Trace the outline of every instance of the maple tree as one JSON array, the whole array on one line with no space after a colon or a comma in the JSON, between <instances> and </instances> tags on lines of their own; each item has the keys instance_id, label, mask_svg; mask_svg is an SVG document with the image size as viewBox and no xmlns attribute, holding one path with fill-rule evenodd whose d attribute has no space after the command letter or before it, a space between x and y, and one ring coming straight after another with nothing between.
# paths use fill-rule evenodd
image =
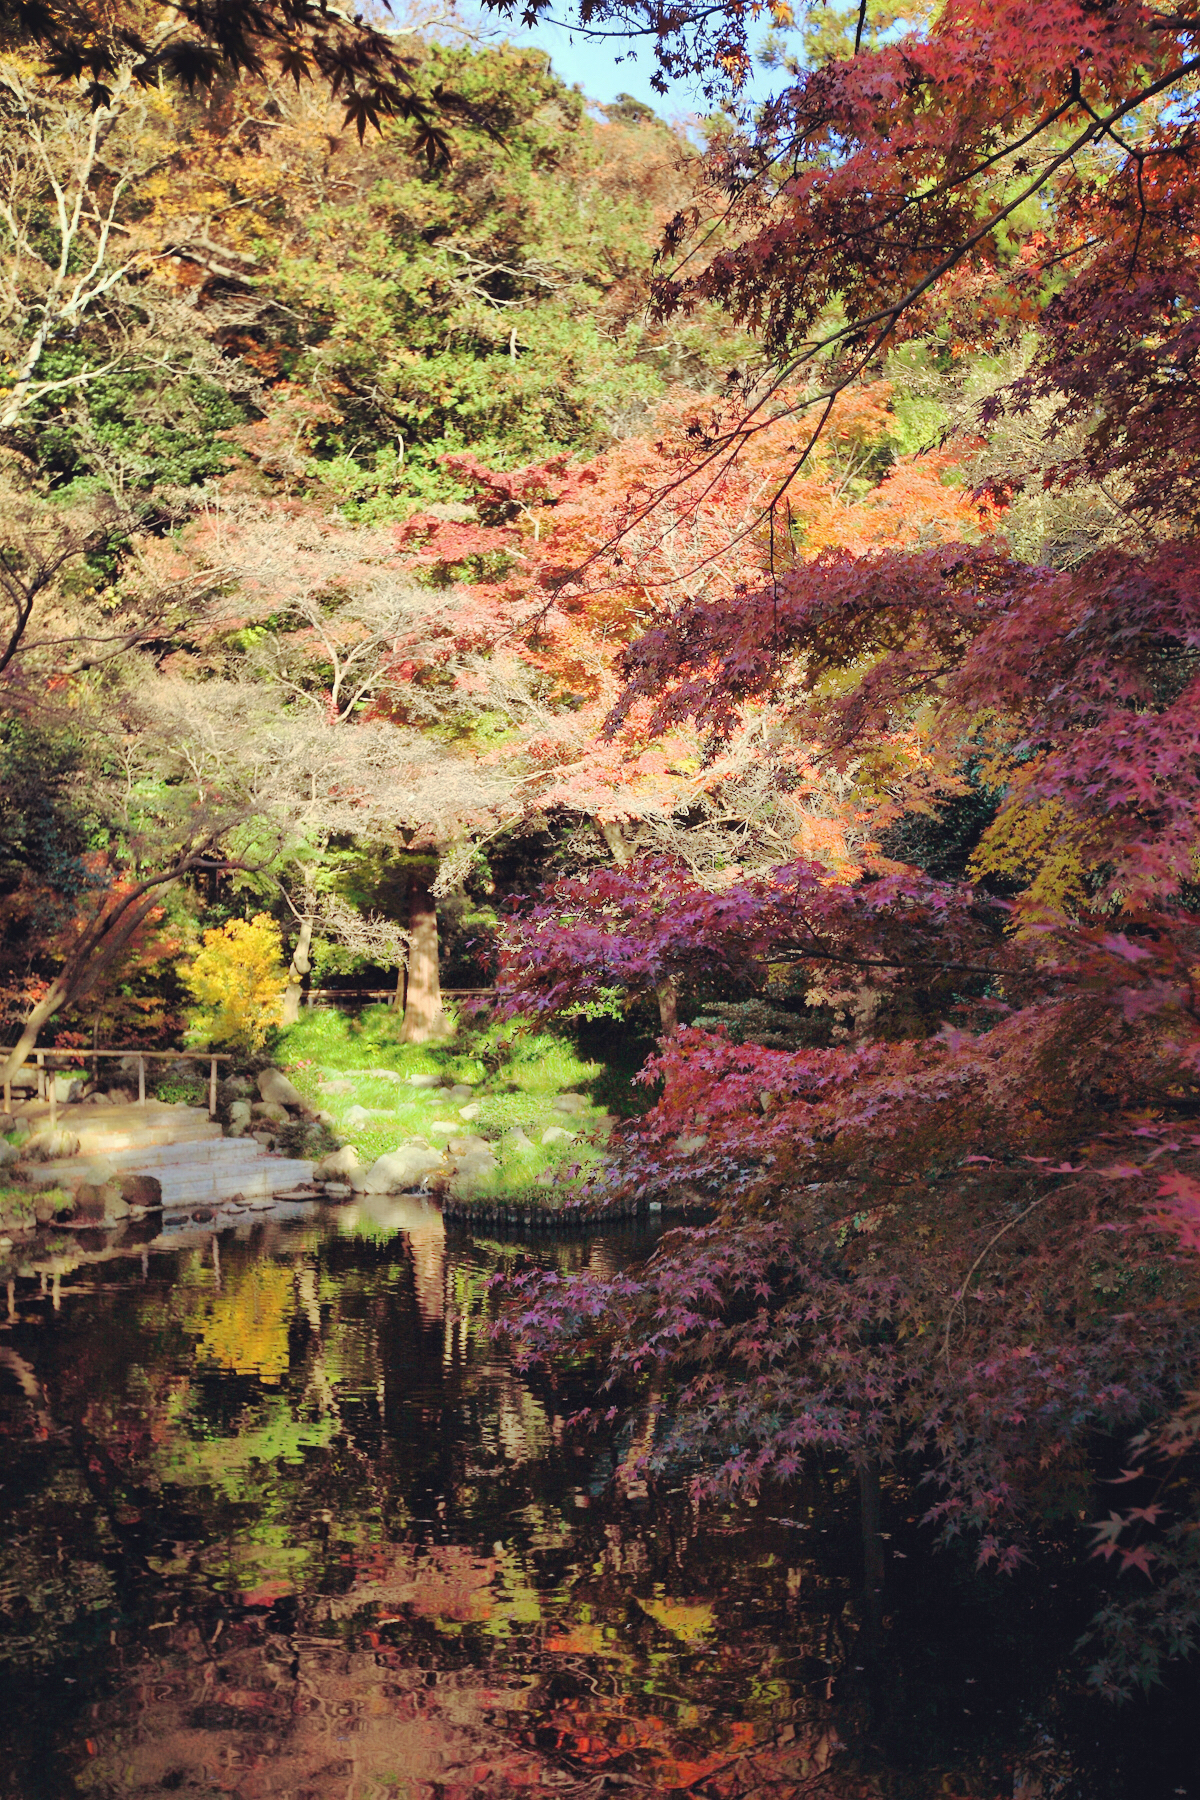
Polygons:
<instances>
[{"instance_id":1,"label":"maple tree","mask_svg":"<svg viewBox=\"0 0 1200 1800\"><path fill-rule=\"evenodd\" d=\"M658 285L662 311L716 300L757 331L779 370L693 435L691 457L633 500L623 531L652 536L661 510L747 472L765 439L785 432L791 453L754 495L758 569L710 593L708 545L688 543L673 590L620 655L625 686L608 728L699 729L718 750L764 707L780 708L819 766L840 772L884 827L961 795L969 766L998 797L960 883L934 882L867 843L853 872L804 862L710 891L678 867L647 861L599 880L559 882L509 928L504 975L512 1009L555 1013L615 985L648 987L673 974L762 992L777 964L800 966L799 991L815 1014L812 1048L787 1053L685 1027L644 1072L663 1095L613 1155L596 1193L705 1201L716 1222L674 1231L642 1272L526 1283L519 1328L532 1355L585 1343L605 1361L614 1398L652 1408L659 1425L648 1465L682 1456L707 1492L788 1477L822 1449L848 1452L861 1472L870 1583L881 1474L929 1483L928 1520L1003 1568L1028 1553L1048 1517L1088 1514L1132 1435L1175 1462L1170 1507L1129 1508L1098 1536L1114 1571L1158 1582L1145 1604L1117 1582L1100 1617L1096 1681L1118 1691L1196 1640L1192 1392L1196 1357L1190 1120L1196 1107L1197 602L1191 495L1197 426L1189 381L1194 248L1179 224L1193 206L1195 21L1131 3L1097 11L1065 1L1048 6L952 4L912 29L830 54L709 155L714 207L735 230L714 252L685 243L698 215L679 220L671 241L688 252ZM984 431L1037 404L1047 416L1039 464L986 483L999 508L1026 482L1100 493L1125 520L1062 563L1020 560L999 534L937 534L931 544L793 536L787 500L818 462L839 409L901 337L948 350L1026 346L1023 363L977 415ZM839 996L853 1025L846 1043L819 1016Z\"/></svg>"},{"instance_id":2,"label":"maple tree","mask_svg":"<svg viewBox=\"0 0 1200 1800\"><path fill-rule=\"evenodd\" d=\"M392 21L387 4L370 18L322 0L257 0L252 6L229 0L173 0L165 10L127 4L17 0L0 17L0 43L42 55L47 73L78 86L97 112L109 105L114 89L131 82L144 89L174 80L195 91L247 74L262 80L274 73L297 83L317 81L342 102L346 124L353 124L360 137L384 119L398 117L417 124L431 161L446 156L445 122L459 109L454 93L439 93L434 109L424 103L414 84L412 46L386 26Z\"/></svg>"}]
</instances>

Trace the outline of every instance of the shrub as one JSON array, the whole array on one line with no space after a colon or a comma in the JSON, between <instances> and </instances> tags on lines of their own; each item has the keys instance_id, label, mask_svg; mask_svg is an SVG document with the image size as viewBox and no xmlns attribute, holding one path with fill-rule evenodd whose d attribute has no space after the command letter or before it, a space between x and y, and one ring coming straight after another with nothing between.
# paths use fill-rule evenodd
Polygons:
<instances>
[{"instance_id":1,"label":"shrub","mask_svg":"<svg viewBox=\"0 0 1200 1800\"><path fill-rule=\"evenodd\" d=\"M250 1050L260 1049L270 1028L279 1024L287 978L279 929L269 916L262 913L249 922L236 919L205 933L202 947L181 975L197 1003L188 1033L193 1042L228 1043Z\"/></svg>"}]
</instances>

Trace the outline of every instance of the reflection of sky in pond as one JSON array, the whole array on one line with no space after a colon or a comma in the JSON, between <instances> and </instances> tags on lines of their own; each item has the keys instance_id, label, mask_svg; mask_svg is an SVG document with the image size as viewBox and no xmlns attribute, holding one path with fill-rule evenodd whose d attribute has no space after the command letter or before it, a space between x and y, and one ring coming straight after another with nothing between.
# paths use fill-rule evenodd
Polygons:
<instances>
[{"instance_id":1,"label":"reflection of sky in pond","mask_svg":"<svg viewBox=\"0 0 1200 1800\"><path fill-rule=\"evenodd\" d=\"M379 1198L317 1220L247 1222L218 1238L179 1232L168 1247L66 1246L34 1254L14 1288L0 1346L0 1398L6 1538L0 1561L0 1795L25 1800L80 1794L150 1800L178 1792L314 1800L594 1793L602 1775L615 1793L915 1795L938 1791L996 1794L975 1776L1038 1755L1051 1772L1071 1754L1052 1677L1074 1622L1054 1619L1043 1594L1010 1583L1004 1608L985 1610L961 1563L900 1560L888 1654L877 1671L860 1670L851 1474L840 1469L786 1500L697 1515L682 1487L647 1499L618 1478L631 1438L573 1434L565 1424L585 1394L577 1378L524 1380L489 1333L494 1274L522 1256L608 1271L647 1247L631 1236L537 1245L447 1240L438 1211L416 1198Z\"/></svg>"}]
</instances>

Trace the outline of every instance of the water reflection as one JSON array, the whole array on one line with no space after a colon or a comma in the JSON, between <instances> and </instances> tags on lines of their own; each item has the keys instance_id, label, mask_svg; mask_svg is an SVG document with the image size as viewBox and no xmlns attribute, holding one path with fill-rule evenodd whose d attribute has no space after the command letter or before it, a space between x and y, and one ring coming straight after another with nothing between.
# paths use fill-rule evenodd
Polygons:
<instances>
[{"instance_id":1,"label":"water reflection","mask_svg":"<svg viewBox=\"0 0 1200 1800\"><path fill-rule=\"evenodd\" d=\"M750 1795L996 1794L995 1771L1008 1757L1005 1793L1050 1794L1064 1758L1051 1737L1040 1775L1031 1761L1027 1695L994 1680L986 1704L965 1705L996 1646L993 1624L964 1646L905 1643L905 1682L882 1709L855 1665L853 1517L838 1504L839 1479L789 1501L787 1516L763 1508L696 1516L682 1491L654 1500L622 1475L631 1441L564 1431L581 1392L522 1380L488 1334L492 1276L526 1251L513 1243L448 1242L438 1211L416 1199L374 1198L319 1219L247 1220L219 1237L193 1227L157 1243L46 1248L10 1286L0 1357L6 1531L0 1574L8 1696L0 1715L0 1793L28 1800L83 1794L141 1800L179 1792L315 1800L618 1792ZM537 1249L538 1257L610 1270L646 1244L614 1237ZM1034 1595L1021 1628L1046 1634L1047 1608Z\"/></svg>"}]
</instances>

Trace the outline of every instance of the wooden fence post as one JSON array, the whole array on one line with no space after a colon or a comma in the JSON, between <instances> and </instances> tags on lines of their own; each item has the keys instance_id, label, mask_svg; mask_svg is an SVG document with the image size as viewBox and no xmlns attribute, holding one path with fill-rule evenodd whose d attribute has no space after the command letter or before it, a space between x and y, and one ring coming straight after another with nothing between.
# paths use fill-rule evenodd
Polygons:
<instances>
[{"instance_id":1,"label":"wooden fence post","mask_svg":"<svg viewBox=\"0 0 1200 1800\"><path fill-rule=\"evenodd\" d=\"M211 1060L209 1090L209 1119L216 1117L217 1107L217 1090L218 1068L217 1059L215 1055Z\"/></svg>"},{"instance_id":2,"label":"wooden fence post","mask_svg":"<svg viewBox=\"0 0 1200 1800\"><path fill-rule=\"evenodd\" d=\"M144 1057L138 1056L138 1104L143 1107L146 1105L146 1092L145 1061Z\"/></svg>"}]
</instances>

